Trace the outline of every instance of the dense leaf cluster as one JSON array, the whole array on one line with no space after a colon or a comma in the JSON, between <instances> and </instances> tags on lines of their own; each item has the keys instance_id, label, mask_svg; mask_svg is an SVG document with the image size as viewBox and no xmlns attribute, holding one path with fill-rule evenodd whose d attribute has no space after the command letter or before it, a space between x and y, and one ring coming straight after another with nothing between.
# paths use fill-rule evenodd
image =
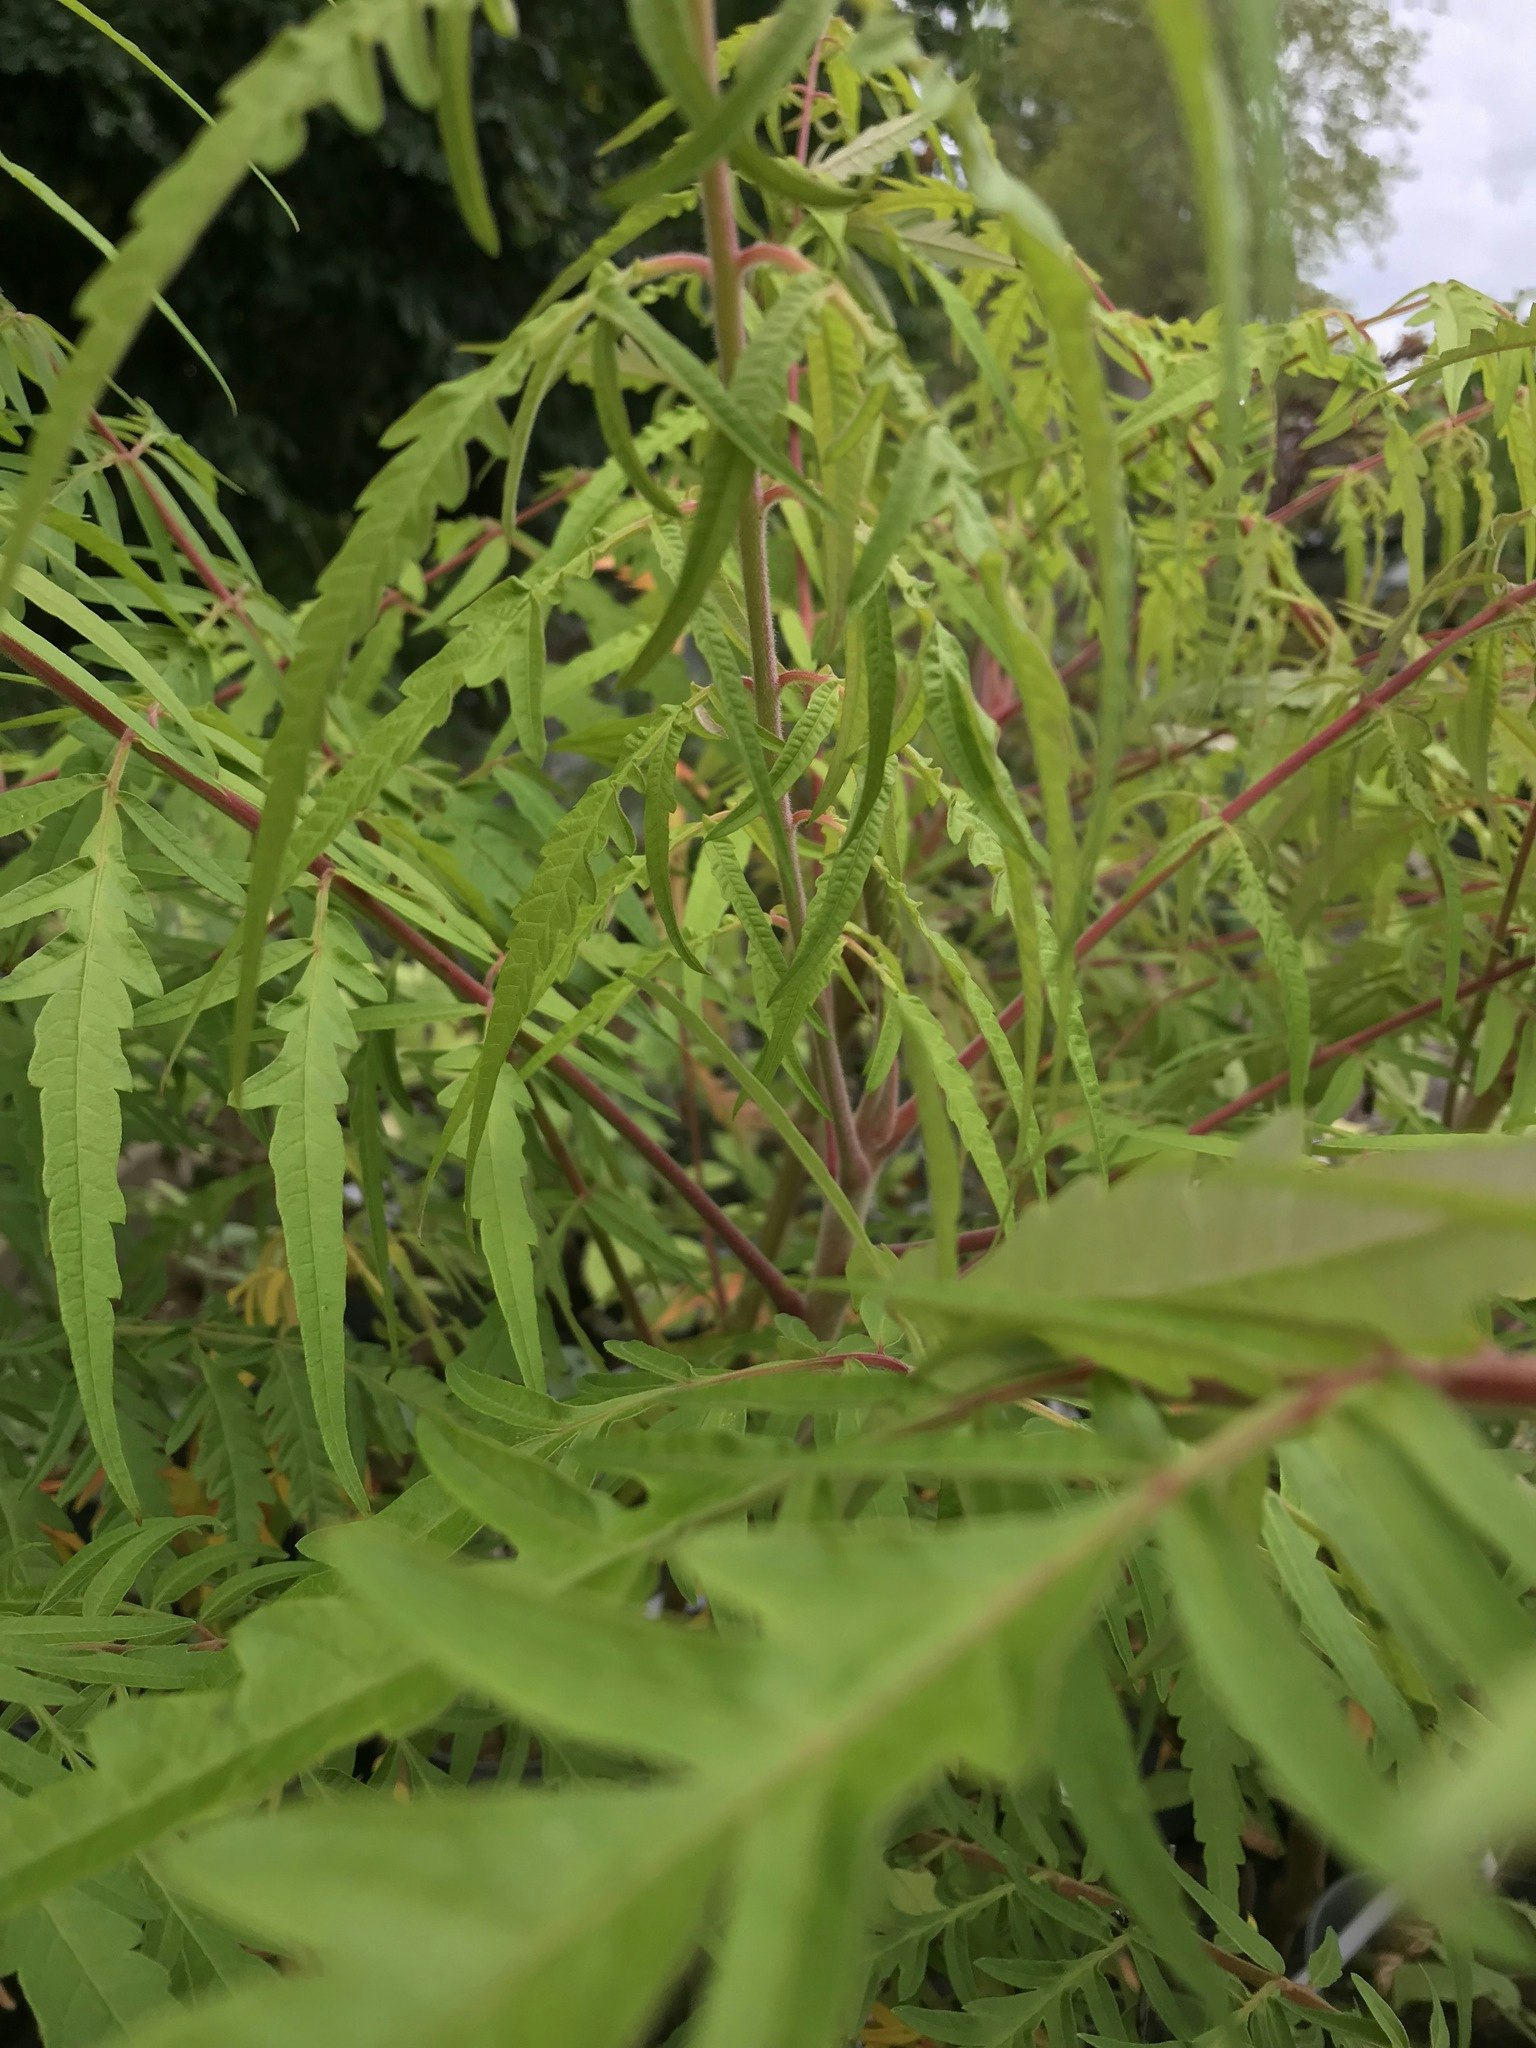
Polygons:
<instances>
[{"instance_id":1,"label":"dense leaf cluster","mask_svg":"<svg viewBox=\"0 0 1536 2048\"><path fill-rule=\"evenodd\" d=\"M157 322L138 342L125 375L130 388L243 487L242 535L270 579L296 594L339 536L339 522L368 472L379 435L402 406L455 367L460 347L503 332L611 218L602 201L600 145L648 106L654 88L616 0L531 8L515 45L482 26L475 96L477 130L508 261L479 251L455 208L446 166L429 127L399 94L388 94L384 121L366 133L323 115L275 194L254 182L234 199L178 284L175 301L238 397L238 413L169 329ZM100 232L119 239L140 189L179 157L196 132L197 116L140 63L59 0L10 0L0 19L0 86L9 110L1 151L6 161L44 181ZM311 10L293 0L120 0L96 12L204 108L213 108L226 81ZM0 238L7 250L5 290L16 303L59 324L98 258L84 240L52 227L31 192L0 175ZM592 458L601 449L586 404L557 399L534 444L540 464ZM722 20L749 19L751 7L727 0Z\"/></svg>"},{"instance_id":2,"label":"dense leaf cluster","mask_svg":"<svg viewBox=\"0 0 1536 2048\"><path fill-rule=\"evenodd\" d=\"M343 545L296 608L261 586L203 460L114 393L122 358L225 197L292 159L323 110L375 127L384 68L436 120L465 220L490 239L468 84L472 0L340 0L252 65L90 285L71 345L23 311L0 311L1 656L16 692L0 793L0 1200L7 1369L0 1412L0 1960L47 2042L752 2048L1099 2042L1467 2042L1527 2031L1519 1852L1532 1804L1536 1234L1536 1033L1528 1003L1536 329L1460 285L1425 292L1426 350L1394 357L1337 313L1246 322L1233 129L1200 8L1151 8L1201 180L1220 312L1171 325L1116 310L898 17L794 0L716 48L708 10L632 0L633 37L664 97L623 144L612 226L512 332L396 422ZM536 423L562 390L589 405L605 452L596 467L540 467ZM955 372L936 401L898 338L902 296L943 313Z\"/></svg>"}]
</instances>

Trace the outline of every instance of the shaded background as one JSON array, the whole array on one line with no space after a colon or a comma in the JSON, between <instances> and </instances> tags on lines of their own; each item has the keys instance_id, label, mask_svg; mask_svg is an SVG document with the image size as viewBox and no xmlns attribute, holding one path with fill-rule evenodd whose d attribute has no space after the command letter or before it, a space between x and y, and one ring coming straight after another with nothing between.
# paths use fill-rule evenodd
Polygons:
<instances>
[{"instance_id":1,"label":"shaded background","mask_svg":"<svg viewBox=\"0 0 1536 2048\"><path fill-rule=\"evenodd\" d=\"M332 115L313 122L309 149L279 181L301 229L252 181L210 231L170 296L224 371L240 402L238 417L163 320L150 323L122 379L228 473L248 497L235 517L269 580L282 593L300 590L335 544L340 520L377 464L377 435L427 386L452 370L456 343L504 335L563 264L609 222L595 151L653 97L619 0L525 0L518 42L484 36L475 84L481 142L505 246L495 261L477 250L456 213L432 122L394 99L378 133L357 137ZM1142 0L1009 0L911 0L923 44L973 78L1006 160L1035 184L1115 297L1144 311L1186 315L1204 303L1199 231L1176 114ZM122 235L136 194L187 145L196 121L159 83L54 0L6 0L0 15L0 83L5 150L112 238ZM1380 236L1417 45L1387 0L1280 0L1297 251L1304 278L1344 239ZM99 10L204 103L284 25L310 13L303 0L103 0ZM0 293L71 332L70 304L96 260L89 248L20 188L0 179ZM540 418L529 471L592 458L598 446L581 394L560 391ZM726 28L762 13L764 0L722 0ZM1216 0L1230 43L1238 0Z\"/></svg>"}]
</instances>

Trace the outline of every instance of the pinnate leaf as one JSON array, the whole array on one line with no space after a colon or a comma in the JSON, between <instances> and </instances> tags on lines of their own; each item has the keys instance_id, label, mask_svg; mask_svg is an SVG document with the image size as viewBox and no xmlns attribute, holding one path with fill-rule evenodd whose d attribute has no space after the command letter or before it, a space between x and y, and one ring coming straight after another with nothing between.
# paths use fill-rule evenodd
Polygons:
<instances>
[{"instance_id":1,"label":"pinnate leaf","mask_svg":"<svg viewBox=\"0 0 1536 2048\"><path fill-rule=\"evenodd\" d=\"M352 1446L347 1416L344 1314L346 1274L343 1192L345 1153L338 1111L347 1094L346 1066L358 1043L350 999L368 1001L378 990L366 950L337 912L318 913L311 960L293 995L275 1008L272 1019L284 1035L277 1057L247 1085L247 1103L277 1111L270 1153L308 1376L325 1448L336 1475L356 1506L366 1506L366 1493Z\"/></svg>"},{"instance_id":2,"label":"pinnate leaf","mask_svg":"<svg viewBox=\"0 0 1536 2048\"><path fill-rule=\"evenodd\" d=\"M132 993L159 995L160 979L136 927L148 921L148 904L124 858L116 807L106 800L80 867L58 900L66 921L63 933L6 977L0 991L12 1001L43 995L28 1072L41 1101L49 1244L63 1323L88 1426L109 1478L128 1506L137 1507L137 1495L114 1402L113 1306L120 1286L113 1227L127 1214L116 1171L123 1133L119 1096L133 1084L121 1043L133 1015Z\"/></svg>"}]
</instances>

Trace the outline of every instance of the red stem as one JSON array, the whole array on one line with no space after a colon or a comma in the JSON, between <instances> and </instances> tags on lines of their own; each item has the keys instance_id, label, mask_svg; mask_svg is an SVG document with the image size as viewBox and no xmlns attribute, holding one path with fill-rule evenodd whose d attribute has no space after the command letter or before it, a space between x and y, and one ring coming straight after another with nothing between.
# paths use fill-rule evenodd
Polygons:
<instances>
[{"instance_id":1,"label":"red stem","mask_svg":"<svg viewBox=\"0 0 1536 2048\"><path fill-rule=\"evenodd\" d=\"M148 466L137 451L126 446L98 413L92 410L90 421L92 428L110 447L118 461L133 470L147 499L174 545L178 548L206 589L254 636L257 631L237 593L229 588L165 498Z\"/></svg>"},{"instance_id":2,"label":"red stem","mask_svg":"<svg viewBox=\"0 0 1536 2048\"><path fill-rule=\"evenodd\" d=\"M506 534L500 522L487 520L481 534L453 556L425 570L423 579L428 585L452 573L477 557L490 543ZM563 485L523 508L516 515L513 525L520 528L545 511L564 502L590 479L590 472L580 471ZM380 611L407 602L405 595L396 588L386 592L380 603Z\"/></svg>"},{"instance_id":3,"label":"red stem","mask_svg":"<svg viewBox=\"0 0 1536 2048\"><path fill-rule=\"evenodd\" d=\"M1073 256L1076 267L1087 284L1095 301L1103 311L1114 314L1120 310L1101 282L1080 256ZM1150 387L1154 381L1151 370L1143 354L1122 337L1123 341L1140 376Z\"/></svg>"},{"instance_id":4,"label":"red stem","mask_svg":"<svg viewBox=\"0 0 1536 2048\"><path fill-rule=\"evenodd\" d=\"M800 252L786 245L767 242L759 242L744 247L736 258L738 268L743 272L760 265L769 264L794 274L809 274L816 266Z\"/></svg>"},{"instance_id":5,"label":"red stem","mask_svg":"<svg viewBox=\"0 0 1536 2048\"><path fill-rule=\"evenodd\" d=\"M825 36L818 37L811 53L802 90L802 106L795 154L797 162L803 166L808 162L812 124L821 57Z\"/></svg>"},{"instance_id":6,"label":"red stem","mask_svg":"<svg viewBox=\"0 0 1536 2048\"><path fill-rule=\"evenodd\" d=\"M989 1250L999 1234L996 1226L984 1226L959 1233L956 1238L957 1255L977 1254ZM898 1256L930 1248L932 1240L915 1240L882 1245L879 1250Z\"/></svg>"},{"instance_id":7,"label":"red stem","mask_svg":"<svg viewBox=\"0 0 1536 2048\"><path fill-rule=\"evenodd\" d=\"M802 105L796 147L796 161L803 166L808 162L817 83L824 37L818 37L811 53L802 90ZM808 643L814 636L814 599L807 562L797 545L794 552L797 609L803 631ZM804 474L804 468L799 427L792 420L788 430L790 459L797 472ZM798 404L801 368L797 361L790 369L788 379L789 400L792 406ZM797 205L794 218L799 221L801 211Z\"/></svg>"},{"instance_id":8,"label":"red stem","mask_svg":"<svg viewBox=\"0 0 1536 2048\"><path fill-rule=\"evenodd\" d=\"M504 536L505 530L499 522L487 520L481 534L454 555L426 569L422 580L429 585L447 576L476 558L493 541ZM566 500L590 478L590 472L577 472L569 482L524 508L517 515L513 525L520 527L543 512ZM238 678L215 691L213 702L221 706L238 698L247 686L244 679ZM385 591L379 605L380 613L409 602L405 594L396 587ZM166 529L177 546L184 544L173 523ZM206 581L197 559L189 556L195 571ZM287 666L286 658L280 658L274 664L280 671Z\"/></svg>"},{"instance_id":9,"label":"red stem","mask_svg":"<svg viewBox=\"0 0 1536 2048\"><path fill-rule=\"evenodd\" d=\"M1389 318L1402 317L1427 305L1429 301L1428 294L1412 294L1407 299L1397 302L1374 315L1360 318L1340 308L1329 308L1329 312L1361 330L1365 330Z\"/></svg>"},{"instance_id":10,"label":"red stem","mask_svg":"<svg viewBox=\"0 0 1536 2048\"><path fill-rule=\"evenodd\" d=\"M663 275L683 273L701 276L707 280L712 275L708 259L698 252L683 251L665 253L643 260L634 267L643 275Z\"/></svg>"},{"instance_id":11,"label":"red stem","mask_svg":"<svg viewBox=\"0 0 1536 2048\"><path fill-rule=\"evenodd\" d=\"M503 530L499 522L488 520L478 536L454 555L424 572L423 581L429 584L449 574L473 560L491 543L502 536ZM380 613L409 602L405 594L397 588L387 589L379 603Z\"/></svg>"},{"instance_id":12,"label":"red stem","mask_svg":"<svg viewBox=\"0 0 1536 2048\"><path fill-rule=\"evenodd\" d=\"M1442 1004L1438 996L1411 1006L1314 1052L1308 1064L1311 1072L1342 1059L1437 1012ZM1187 1127L1189 1135L1205 1135L1288 1087L1289 1069L1250 1089ZM1472 999L1529 968L1534 962L1529 956L1510 962L1462 984L1457 993L1457 1001ZM989 1249L999 1235L998 1226L985 1226L959 1234L956 1247L962 1254L979 1254ZM899 1256L924 1247L921 1240L882 1247Z\"/></svg>"},{"instance_id":13,"label":"red stem","mask_svg":"<svg viewBox=\"0 0 1536 2048\"><path fill-rule=\"evenodd\" d=\"M1384 463L1386 455L1382 452L1363 459L1340 470L1290 501L1264 515L1271 524L1288 524L1324 501L1342 486L1347 477L1375 469ZM1059 672L1064 685L1075 680L1096 665L1102 655L1102 642L1095 636L1062 666ZM1491 402L1482 402L1442 421L1435 422L1416 437L1424 441L1486 416L1491 410ZM1022 706L1017 699L996 721L1002 725L1018 714Z\"/></svg>"},{"instance_id":14,"label":"red stem","mask_svg":"<svg viewBox=\"0 0 1536 2048\"><path fill-rule=\"evenodd\" d=\"M679 1020L677 1037L680 1062L685 1125L688 1133L691 1163L695 1177L702 1182L704 1163L702 1123L699 1110L697 1072L686 1027ZM716 1239L707 1227L702 1233L717 1308L723 1320L729 1309Z\"/></svg>"},{"instance_id":15,"label":"red stem","mask_svg":"<svg viewBox=\"0 0 1536 2048\"><path fill-rule=\"evenodd\" d=\"M1230 736L1230 727L1218 726L1190 741L1165 749L1150 745L1128 754L1122 758L1114 777L1115 785L1136 778L1159 767L1166 767ZM1091 792L1091 778L1084 776L1072 785L1073 802L1082 802ZM1039 796L1041 784L1034 783L1023 786L1019 793L1024 796Z\"/></svg>"},{"instance_id":16,"label":"red stem","mask_svg":"<svg viewBox=\"0 0 1536 2048\"><path fill-rule=\"evenodd\" d=\"M1272 524L1287 524L1303 516L1328 498L1350 477L1370 472L1384 465L1386 455L1384 450L1351 463L1266 515ZM1455 415L1434 423L1416 437L1421 443L1487 416L1493 409L1491 401L1483 401Z\"/></svg>"},{"instance_id":17,"label":"red stem","mask_svg":"<svg viewBox=\"0 0 1536 2048\"><path fill-rule=\"evenodd\" d=\"M1077 959L1085 959L1102 941L1227 825L1232 824L1362 723L1370 714L1396 698L1436 666L1447 653L1523 605L1536 600L1536 579L1508 590L1460 626L1446 633L1424 654L1365 694L1221 810L1204 835L1174 860L1149 873L1082 932L1074 948ZM908 1101L897 1114L892 1142L901 1143L916 1125L916 1101ZM1026 1001L1021 994L999 1013L998 1022L1006 1032L1022 1017ZM976 1065L986 1052L986 1041L978 1035L958 1055L967 1068Z\"/></svg>"},{"instance_id":18,"label":"red stem","mask_svg":"<svg viewBox=\"0 0 1536 2048\"><path fill-rule=\"evenodd\" d=\"M1473 1357L1440 1366L1416 1368L1413 1375L1456 1401L1469 1404L1528 1409L1536 1400L1536 1359L1504 1352L1491 1346Z\"/></svg>"},{"instance_id":19,"label":"red stem","mask_svg":"<svg viewBox=\"0 0 1536 2048\"><path fill-rule=\"evenodd\" d=\"M1399 671L1359 697L1349 707L1221 809L1208 834L1173 861L1148 876L1085 929L1076 943L1077 958L1085 957L1148 896L1180 870L1221 827L1237 821L1367 719L1429 673L1446 654L1520 607L1536 599L1535 580L1508 590Z\"/></svg>"},{"instance_id":20,"label":"red stem","mask_svg":"<svg viewBox=\"0 0 1536 2048\"><path fill-rule=\"evenodd\" d=\"M1435 996L1317 1050L1309 1060L1309 1071L1316 1071L1439 1011L1442 999ZM1219 1128L1257 1104L1286 1089L1290 1078L1289 1069L1249 1089L1187 1127L1190 1135L1202 1135ZM1532 960L1525 956L1463 983L1456 992L1456 1001L1472 999L1531 966Z\"/></svg>"},{"instance_id":21,"label":"red stem","mask_svg":"<svg viewBox=\"0 0 1536 2048\"><path fill-rule=\"evenodd\" d=\"M882 1351L855 1350L828 1354L814 1363L828 1367L851 1362L861 1363L871 1368L909 1375L913 1369L909 1364Z\"/></svg>"}]
</instances>

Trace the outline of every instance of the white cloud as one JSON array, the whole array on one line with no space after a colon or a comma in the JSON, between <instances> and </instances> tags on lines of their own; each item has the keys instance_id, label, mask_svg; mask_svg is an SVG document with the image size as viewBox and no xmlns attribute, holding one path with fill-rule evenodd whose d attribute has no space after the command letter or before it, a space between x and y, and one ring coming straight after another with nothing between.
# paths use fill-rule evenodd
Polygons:
<instances>
[{"instance_id":1,"label":"white cloud","mask_svg":"<svg viewBox=\"0 0 1536 2048\"><path fill-rule=\"evenodd\" d=\"M1429 14L1419 0L1396 0L1404 20L1424 31L1424 51L1417 70L1416 129L1403 150L1410 168L1392 192L1393 225L1383 236L1349 246L1323 268L1318 283L1332 296L1363 314L1378 311L1425 282L1454 277L1506 301L1536 285L1536 0L1442 0L1442 11Z\"/></svg>"}]
</instances>

